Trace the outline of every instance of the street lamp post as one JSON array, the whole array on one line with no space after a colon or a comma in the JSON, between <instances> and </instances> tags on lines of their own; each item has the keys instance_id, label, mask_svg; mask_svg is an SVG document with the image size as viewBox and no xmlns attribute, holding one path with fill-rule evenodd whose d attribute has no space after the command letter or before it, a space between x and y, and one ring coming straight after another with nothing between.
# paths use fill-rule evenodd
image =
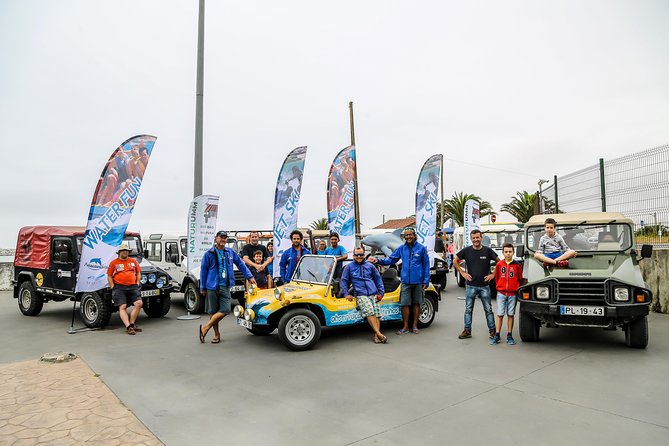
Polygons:
<instances>
[{"instance_id":1,"label":"street lamp post","mask_svg":"<svg viewBox=\"0 0 669 446\"><path fill-rule=\"evenodd\" d=\"M544 203L543 196L542 185L548 183L549 181L544 179L540 179L538 183L539 189L539 208L540 214L544 214L544 210L543 201Z\"/></svg>"}]
</instances>

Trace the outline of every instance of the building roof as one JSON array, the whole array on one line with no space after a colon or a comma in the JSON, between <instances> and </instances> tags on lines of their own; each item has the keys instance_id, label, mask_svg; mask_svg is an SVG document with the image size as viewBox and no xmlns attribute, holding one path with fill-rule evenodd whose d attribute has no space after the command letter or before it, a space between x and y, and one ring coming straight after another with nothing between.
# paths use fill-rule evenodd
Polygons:
<instances>
[{"instance_id":1,"label":"building roof","mask_svg":"<svg viewBox=\"0 0 669 446\"><path fill-rule=\"evenodd\" d=\"M415 226L416 222L415 216L411 216L406 218L398 219L389 219L384 223L373 228L374 229L398 229L413 226Z\"/></svg>"}]
</instances>

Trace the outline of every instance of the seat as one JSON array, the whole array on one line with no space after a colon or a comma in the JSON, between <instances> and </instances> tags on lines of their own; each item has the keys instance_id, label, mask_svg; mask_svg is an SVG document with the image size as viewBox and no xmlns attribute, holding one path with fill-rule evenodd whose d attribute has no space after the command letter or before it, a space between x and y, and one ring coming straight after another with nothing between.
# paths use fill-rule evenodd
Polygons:
<instances>
[{"instance_id":1,"label":"seat","mask_svg":"<svg viewBox=\"0 0 669 446\"><path fill-rule=\"evenodd\" d=\"M396 290L399 286L401 284L401 280L398 276L397 270L393 268L388 268L383 272L382 276L382 280L384 287L386 293L392 292Z\"/></svg>"}]
</instances>

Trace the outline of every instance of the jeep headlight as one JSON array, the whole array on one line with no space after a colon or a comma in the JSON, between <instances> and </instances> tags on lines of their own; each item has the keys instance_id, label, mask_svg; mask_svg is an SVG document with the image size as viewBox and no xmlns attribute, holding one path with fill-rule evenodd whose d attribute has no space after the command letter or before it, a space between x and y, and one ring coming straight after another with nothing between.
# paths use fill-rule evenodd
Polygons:
<instances>
[{"instance_id":1,"label":"jeep headlight","mask_svg":"<svg viewBox=\"0 0 669 446\"><path fill-rule=\"evenodd\" d=\"M154 273L150 273L148 276L148 282L152 284L156 282L156 274Z\"/></svg>"},{"instance_id":2,"label":"jeep headlight","mask_svg":"<svg viewBox=\"0 0 669 446\"><path fill-rule=\"evenodd\" d=\"M240 305L236 305L234 308L233 313L235 317L239 317L243 315L244 313L244 308Z\"/></svg>"},{"instance_id":3,"label":"jeep headlight","mask_svg":"<svg viewBox=\"0 0 669 446\"><path fill-rule=\"evenodd\" d=\"M614 296L613 296L615 301L623 302L629 300L629 289L626 287L615 287L614 290Z\"/></svg>"},{"instance_id":4,"label":"jeep headlight","mask_svg":"<svg viewBox=\"0 0 669 446\"><path fill-rule=\"evenodd\" d=\"M159 276L156 282L156 284L157 288L161 288L165 286L166 284L166 277L161 275L162 276Z\"/></svg>"},{"instance_id":5,"label":"jeep headlight","mask_svg":"<svg viewBox=\"0 0 669 446\"><path fill-rule=\"evenodd\" d=\"M279 301L284 299L285 293L283 289L281 288L275 288L274 292L274 296L276 300L280 300Z\"/></svg>"},{"instance_id":6,"label":"jeep headlight","mask_svg":"<svg viewBox=\"0 0 669 446\"><path fill-rule=\"evenodd\" d=\"M244 319L248 321L252 321L255 317L255 314L253 310L251 309L246 309L244 312Z\"/></svg>"},{"instance_id":7,"label":"jeep headlight","mask_svg":"<svg viewBox=\"0 0 669 446\"><path fill-rule=\"evenodd\" d=\"M142 284L146 284L147 282L147 276L144 274L141 275L140 283Z\"/></svg>"},{"instance_id":8,"label":"jeep headlight","mask_svg":"<svg viewBox=\"0 0 669 446\"><path fill-rule=\"evenodd\" d=\"M536 289L536 294L535 292L536 299L541 300L548 300L550 297L550 288L546 286L538 286Z\"/></svg>"}]
</instances>

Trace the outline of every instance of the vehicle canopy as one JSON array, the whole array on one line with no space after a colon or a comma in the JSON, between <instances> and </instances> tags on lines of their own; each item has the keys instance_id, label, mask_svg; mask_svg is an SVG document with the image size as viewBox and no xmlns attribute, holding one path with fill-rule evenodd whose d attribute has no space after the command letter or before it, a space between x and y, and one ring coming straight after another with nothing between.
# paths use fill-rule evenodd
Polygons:
<instances>
[{"instance_id":1,"label":"vehicle canopy","mask_svg":"<svg viewBox=\"0 0 669 446\"><path fill-rule=\"evenodd\" d=\"M14 262L14 267L21 267L41 269L45 269L50 266L51 252L51 240L53 236L71 237L76 236L83 237L85 233L86 228L77 226L28 226L20 229L18 236ZM139 237L139 233L131 232L127 232L126 236L134 236Z\"/></svg>"},{"instance_id":2,"label":"vehicle canopy","mask_svg":"<svg viewBox=\"0 0 669 446\"><path fill-rule=\"evenodd\" d=\"M558 225L564 225L595 224L624 223L632 225L633 221L625 216L621 213L611 212L585 212L581 213L546 214L532 216L524 226L526 228L533 226L539 226L543 227L544 223L547 218L553 218Z\"/></svg>"}]
</instances>

